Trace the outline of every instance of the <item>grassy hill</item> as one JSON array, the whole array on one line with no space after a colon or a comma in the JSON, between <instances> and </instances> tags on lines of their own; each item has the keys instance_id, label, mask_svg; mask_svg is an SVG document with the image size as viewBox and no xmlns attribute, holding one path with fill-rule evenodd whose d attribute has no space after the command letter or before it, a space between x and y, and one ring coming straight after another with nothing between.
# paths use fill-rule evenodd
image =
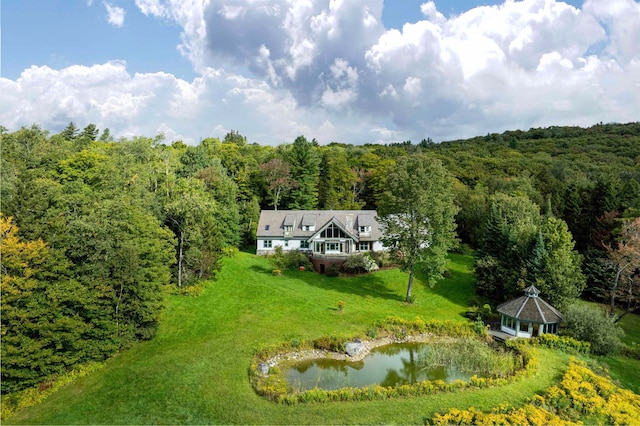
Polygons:
<instances>
[{"instance_id":1,"label":"grassy hill","mask_svg":"<svg viewBox=\"0 0 640 426\"><path fill-rule=\"evenodd\" d=\"M407 276L397 270L385 270L365 277L345 278L329 278L310 272L290 271L279 277L272 276L270 265L265 259L241 252L236 258L227 259L218 280L212 283L201 297L171 296L162 319L159 334L154 340L136 345L109 360L104 368L65 387L43 403L24 410L4 423L55 424L148 424L264 423L275 424L422 423L424 418L453 407L488 409L500 403L519 404L557 381L567 365L568 355L548 350L541 350L541 369L535 377L502 387L394 400L323 404L277 405L256 395L248 381L248 370L255 348L295 338L312 338L333 334L364 333L368 325L391 314L406 318L465 320L463 315L473 289L472 258L452 254L450 266L451 276L432 289L423 285L419 277L415 287L416 305L402 304ZM344 312L338 312L337 301L345 301Z\"/></svg>"}]
</instances>

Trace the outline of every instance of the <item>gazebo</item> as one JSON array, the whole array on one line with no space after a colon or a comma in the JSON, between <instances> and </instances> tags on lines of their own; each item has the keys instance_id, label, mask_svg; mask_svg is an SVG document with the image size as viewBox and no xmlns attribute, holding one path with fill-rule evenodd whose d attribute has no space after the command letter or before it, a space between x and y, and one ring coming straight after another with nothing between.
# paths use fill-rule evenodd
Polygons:
<instances>
[{"instance_id":1,"label":"gazebo","mask_svg":"<svg viewBox=\"0 0 640 426\"><path fill-rule=\"evenodd\" d=\"M537 336L546 333L557 334L558 330L558 325L563 319L562 314L549 304L538 296L540 292L533 284L525 289L525 295L507 302L501 304L497 307L497 311L501 314L501 331L513 336L528 338Z\"/></svg>"}]
</instances>

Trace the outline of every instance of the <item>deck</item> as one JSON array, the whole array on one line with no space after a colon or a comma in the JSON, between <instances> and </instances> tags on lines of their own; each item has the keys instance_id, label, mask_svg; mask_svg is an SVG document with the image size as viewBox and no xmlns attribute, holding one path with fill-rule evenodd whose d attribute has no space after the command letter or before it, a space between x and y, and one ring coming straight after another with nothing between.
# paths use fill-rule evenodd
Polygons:
<instances>
[{"instance_id":1,"label":"deck","mask_svg":"<svg viewBox=\"0 0 640 426\"><path fill-rule=\"evenodd\" d=\"M494 340L501 342L515 338L515 336L508 334L498 330L489 330L489 334L493 337Z\"/></svg>"}]
</instances>

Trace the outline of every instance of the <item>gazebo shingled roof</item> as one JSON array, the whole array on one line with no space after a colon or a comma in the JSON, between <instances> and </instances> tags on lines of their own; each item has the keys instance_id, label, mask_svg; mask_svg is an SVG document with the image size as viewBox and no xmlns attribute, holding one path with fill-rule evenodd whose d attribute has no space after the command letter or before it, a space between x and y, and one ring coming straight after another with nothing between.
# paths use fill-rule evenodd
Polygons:
<instances>
[{"instance_id":1,"label":"gazebo shingled roof","mask_svg":"<svg viewBox=\"0 0 640 426\"><path fill-rule=\"evenodd\" d=\"M548 303L542 299L538 297L539 290L532 285L525 290L526 295L501 304L497 307L497 311L502 314L521 320L539 323L558 323L562 321L563 317L561 313Z\"/></svg>"}]
</instances>

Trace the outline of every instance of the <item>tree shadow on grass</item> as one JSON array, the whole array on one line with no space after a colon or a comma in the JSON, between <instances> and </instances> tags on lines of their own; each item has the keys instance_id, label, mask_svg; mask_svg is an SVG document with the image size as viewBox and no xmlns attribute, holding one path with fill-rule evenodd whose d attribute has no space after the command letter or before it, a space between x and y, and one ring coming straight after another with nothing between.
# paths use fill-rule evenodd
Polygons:
<instances>
[{"instance_id":1,"label":"tree shadow on grass","mask_svg":"<svg viewBox=\"0 0 640 426\"><path fill-rule=\"evenodd\" d=\"M303 272L295 271L288 271L287 275L291 276L304 281L309 285L324 289L355 295L362 297L380 298L389 300L404 301L404 297L388 287L386 282L375 274L366 274L353 277L331 277L313 272L307 271Z\"/></svg>"},{"instance_id":2,"label":"tree shadow on grass","mask_svg":"<svg viewBox=\"0 0 640 426\"><path fill-rule=\"evenodd\" d=\"M472 267L473 261L470 257L458 255L450 255L448 268L445 278L438 281L429 291L446 299L452 303L460 306L464 308L468 307L475 294L475 279ZM422 271L419 271L417 276L421 281L426 282L426 277ZM464 313L459 315L465 319Z\"/></svg>"},{"instance_id":3,"label":"tree shadow on grass","mask_svg":"<svg viewBox=\"0 0 640 426\"><path fill-rule=\"evenodd\" d=\"M287 270L282 272L283 274L282 279L296 279L302 281L311 286L327 290L331 290L363 297L382 298L391 300L404 301L403 296L388 288L385 281L374 274L366 274L353 277L331 277L312 271L307 271ZM253 265L248 268L256 273L273 275L273 269L258 265Z\"/></svg>"}]
</instances>

